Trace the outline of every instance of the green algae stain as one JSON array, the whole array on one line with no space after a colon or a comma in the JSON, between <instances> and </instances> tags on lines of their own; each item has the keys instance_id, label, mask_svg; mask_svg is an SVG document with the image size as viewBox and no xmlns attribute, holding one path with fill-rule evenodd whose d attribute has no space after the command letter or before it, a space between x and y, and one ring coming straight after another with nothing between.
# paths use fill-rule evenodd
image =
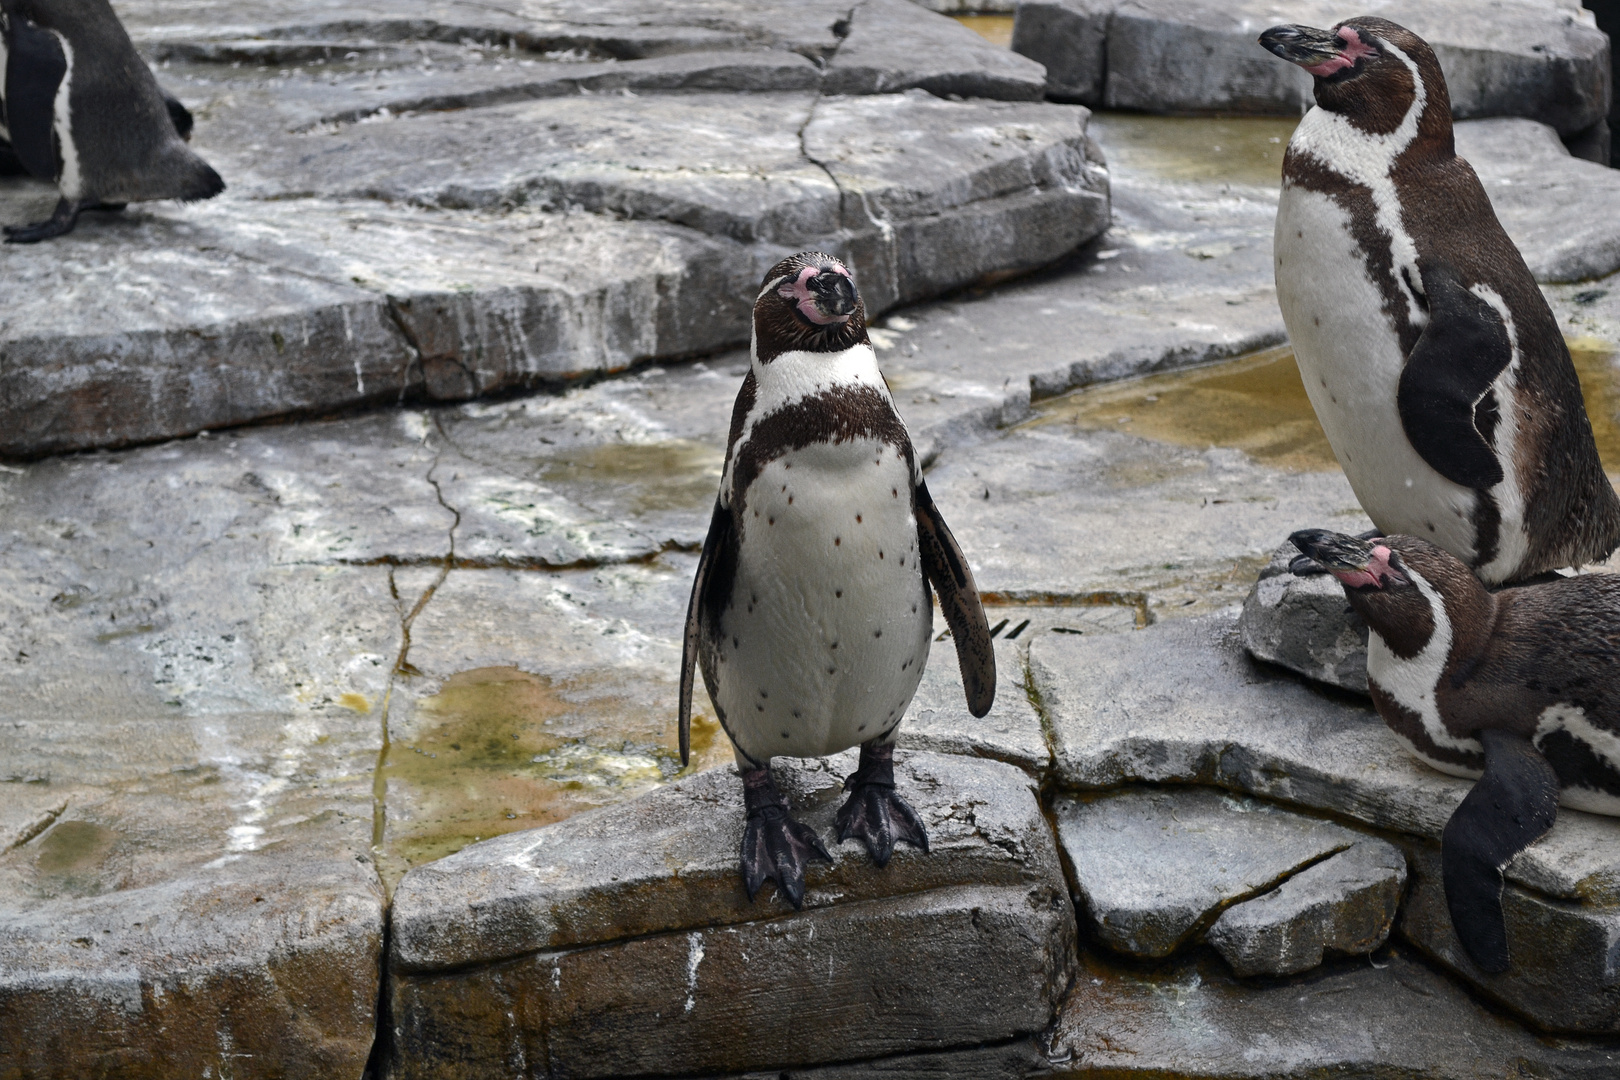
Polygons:
<instances>
[{"instance_id":1,"label":"green algae stain","mask_svg":"<svg viewBox=\"0 0 1620 1080\"><path fill-rule=\"evenodd\" d=\"M654 717L606 683L588 679L555 680L513 667L488 667L461 672L444 681L438 693L420 701L409 733L392 732L384 766L390 811L384 837L381 867L390 884L412 866L447 856L475 841L560 821L579 811L628 799L681 774L729 762L732 753L717 723L706 713L693 716L691 768L682 771L676 748L673 707Z\"/></svg>"},{"instance_id":2,"label":"green algae stain","mask_svg":"<svg viewBox=\"0 0 1620 1080\"><path fill-rule=\"evenodd\" d=\"M1606 470L1612 476L1620 473L1620 370L1617 366L1617 346L1594 336L1569 339L1568 344L1582 391L1600 457Z\"/></svg>"},{"instance_id":3,"label":"green algae stain","mask_svg":"<svg viewBox=\"0 0 1620 1080\"><path fill-rule=\"evenodd\" d=\"M637 513L687 509L709 505L715 497L723 462L723 451L687 439L652 443L613 443L567 450L541 458L536 463L537 478L546 484L566 488L586 501L602 497Z\"/></svg>"},{"instance_id":4,"label":"green algae stain","mask_svg":"<svg viewBox=\"0 0 1620 1080\"><path fill-rule=\"evenodd\" d=\"M1167 180L1191 182L1221 182L1280 187L1283 154L1299 117L1175 117L1113 112L1096 112L1087 131L1104 147L1111 169L1148 174Z\"/></svg>"},{"instance_id":5,"label":"green algae stain","mask_svg":"<svg viewBox=\"0 0 1620 1080\"><path fill-rule=\"evenodd\" d=\"M80 875L97 870L111 853L118 839L118 833L100 824L82 820L70 820L59 822L45 833L38 843L35 865L40 874L67 877Z\"/></svg>"},{"instance_id":6,"label":"green algae stain","mask_svg":"<svg viewBox=\"0 0 1620 1080\"><path fill-rule=\"evenodd\" d=\"M1008 15L958 15L953 18L994 45L1005 48L1010 48L1013 34L1014 16Z\"/></svg>"}]
</instances>

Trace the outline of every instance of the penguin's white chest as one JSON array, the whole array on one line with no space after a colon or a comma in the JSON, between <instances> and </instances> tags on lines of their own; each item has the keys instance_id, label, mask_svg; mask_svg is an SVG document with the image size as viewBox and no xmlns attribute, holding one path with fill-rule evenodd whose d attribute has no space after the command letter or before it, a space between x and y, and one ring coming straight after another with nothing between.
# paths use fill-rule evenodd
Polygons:
<instances>
[{"instance_id":1,"label":"penguin's white chest","mask_svg":"<svg viewBox=\"0 0 1620 1080\"><path fill-rule=\"evenodd\" d=\"M775 755L819 757L892 732L903 716L919 682L928 655L933 621L920 561L907 462L893 447L875 440L853 439L840 443L815 443L771 461L745 492L737 571L729 608L722 615L717 701L733 738L745 754L759 762Z\"/></svg>"},{"instance_id":2,"label":"penguin's white chest","mask_svg":"<svg viewBox=\"0 0 1620 1080\"><path fill-rule=\"evenodd\" d=\"M1371 278L1365 257L1351 232L1349 216L1329 195L1289 184L1282 191L1276 225L1275 248L1278 299L1304 384L1320 423L1359 501L1380 530L1423 537L1471 562L1476 549L1472 516L1477 496L1469 489L1445 479L1422 459L1408 441L1398 413L1397 394L1405 359L1397 333L1382 309L1384 294Z\"/></svg>"}]
</instances>

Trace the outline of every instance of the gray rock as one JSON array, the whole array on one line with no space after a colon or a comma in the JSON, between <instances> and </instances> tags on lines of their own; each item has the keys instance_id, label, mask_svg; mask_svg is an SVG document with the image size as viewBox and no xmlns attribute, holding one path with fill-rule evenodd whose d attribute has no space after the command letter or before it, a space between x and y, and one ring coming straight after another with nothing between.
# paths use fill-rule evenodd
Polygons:
<instances>
[{"instance_id":1,"label":"gray rock","mask_svg":"<svg viewBox=\"0 0 1620 1080\"><path fill-rule=\"evenodd\" d=\"M849 31L827 67L824 91L829 94L876 94L918 88L940 96L953 95L1010 100L1040 100L1045 93L1045 74L1040 64L992 44L961 24L947 18L919 18L912 0L862 0L851 10Z\"/></svg>"},{"instance_id":2,"label":"gray rock","mask_svg":"<svg viewBox=\"0 0 1620 1080\"><path fill-rule=\"evenodd\" d=\"M1613 903L1574 903L1550 897L1508 882L1502 896L1512 966L1502 974L1480 972L1455 935L1445 897L1437 843L1409 843L1413 885L1397 924L1401 936L1491 998L1545 1030L1614 1036L1620 1029L1620 990L1615 977L1616 942L1620 942L1620 909Z\"/></svg>"},{"instance_id":3,"label":"gray rock","mask_svg":"<svg viewBox=\"0 0 1620 1080\"><path fill-rule=\"evenodd\" d=\"M1620 176L1613 169L1572 156L1552 128L1528 120L1494 119L1457 124L1456 133L1457 152L1472 164L1488 191L1494 209L1539 282L1569 282L1606 276L1620 267Z\"/></svg>"},{"instance_id":4,"label":"gray rock","mask_svg":"<svg viewBox=\"0 0 1620 1080\"><path fill-rule=\"evenodd\" d=\"M1242 651L1233 619L1218 617L1169 624L1133 634L1091 638L1052 635L1035 640L1030 651L1031 681L1038 705L1049 719L1057 782L1083 788L1108 788L1125 781L1205 783L1322 810L1437 843L1446 822L1472 784L1430 770L1408 755L1374 713L1257 667ZM1562 808L1555 829L1508 864L1505 875L1532 900L1518 952L1536 957L1490 989L1494 996L1544 1028L1607 1034L1620 1032L1609 977L1585 974L1553 985L1551 971L1584 971L1607 964L1608 946L1597 947L1620 917L1619 821ZM1443 906L1430 906L1434 921L1425 930L1402 931L1434 950L1442 949Z\"/></svg>"},{"instance_id":5,"label":"gray rock","mask_svg":"<svg viewBox=\"0 0 1620 1080\"><path fill-rule=\"evenodd\" d=\"M1256 664L1244 652L1232 612L1165 623L1135 633L1100 636L1046 635L1031 643L1029 660L1032 692L1049 725L1057 782L1081 790L1105 790L1127 782L1208 784L1331 813L1378 828L1439 840L1444 825L1472 784L1428 768L1409 755L1369 705L1309 685ZM1620 821L1563 808L1552 832L1508 864L1507 878L1550 897L1606 907L1620 903Z\"/></svg>"},{"instance_id":6,"label":"gray rock","mask_svg":"<svg viewBox=\"0 0 1620 1080\"><path fill-rule=\"evenodd\" d=\"M1059 840L1072 868L1080 910L1090 917L1096 935L1110 947L1136 956L1164 957L1197 939L1224 910L1284 885L1306 868L1355 845L1361 837L1350 829L1261 803L1201 789L1163 791L1130 789L1095 798L1059 800L1055 809Z\"/></svg>"},{"instance_id":7,"label":"gray rock","mask_svg":"<svg viewBox=\"0 0 1620 1080\"><path fill-rule=\"evenodd\" d=\"M1344 11L1315 0L1289 0L1285 3L1193 4L1172 0L1028 0L1019 4L1012 47L1048 66L1050 92L1060 97L1106 107L1172 112L1241 112L1297 114L1312 102L1312 79L1302 71L1266 54L1254 41L1261 31L1280 22L1328 27L1346 17ZM1585 131L1606 116L1609 98L1606 39L1574 5L1523 2L1494 5L1487 16L1467 3L1392 3L1376 12L1415 31L1433 46L1448 82L1455 117L1524 116L1550 124L1566 137Z\"/></svg>"},{"instance_id":8,"label":"gray rock","mask_svg":"<svg viewBox=\"0 0 1620 1080\"><path fill-rule=\"evenodd\" d=\"M1285 543L1276 550L1244 602L1238 623L1246 650L1257 659L1273 663L1320 682L1363 694L1367 693L1366 654L1368 630L1365 624L1349 606L1342 587L1331 575L1320 574L1297 577L1288 571L1289 562L1299 554L1292 544Z\"/></svg>"},{"instance_id":9,"label":"gray rock","mask_svg":"<svg viewBox=\"0 0 1620 1080\"><path fill-rule=\"evenodd\" d=\"M1113 1075L1177 1076L1208 1080L1316 1080L1324 1076L1357 1076L1380 1080L1420 1076L1434 1080L1470 1080L1512 1072L1555 1080L1599 1080L1620 1068L1620 1055L1611 1042L1547 1041L1478 1004L1461 985L1428 967L1405 947L1389 947L1371 963L1365 958L1331 964L1302 977L1258 983L1236 978L1214 956L1183 957L1144 971L1139 964L1114 963L1102 955L1082 954L1081 969L1051 1038L1054 1075L1074 1078Z\"/></svg>"},{"instance_id":10,"label":"gray rock","mask_svg":"<svg viewBox=\"0 0 1620 1080\"><path fill-rule=\"evenodd\" d=\"M1292 876L1271 892L1226 908L1211 927L1206 938L1240 976L1291 975L1314 968L1322 963L1325 949L1350 955L1368 954L1384 944L1393 925L1407 876L1405 856L1396 847L1382 840L1368 838Z\"/></svg>"},{"instance_id":11,"label":"gray rock","mask_svg":"<svg viewBox=\"0 0 1620 1080\"><path fill-rule=\"evenodd\" d=\"M900 849L887 869L876 872L853 843L834 849L837 863L812 868L802 914L767 894L748 904L735 865L742 820L739 782L730 770L713 770L607 811L586 812L552 827L489 840L407 874L395 894L390 995L395 1031L394 1076L435 1076L504 1063L555 1073L607 1076L653 1072L730 1072L836 1062L1009 1039L1044 1029L1070 976L1074 929L1054 847L1027 776L1003 764L910 752L897 764L898 785L930 829L931 853ZM849 754L782 770L796 814L828 838ZM805 998L803 988L818 1002L815 1023L804 1023Z\"/></svg>"}]
</instances>

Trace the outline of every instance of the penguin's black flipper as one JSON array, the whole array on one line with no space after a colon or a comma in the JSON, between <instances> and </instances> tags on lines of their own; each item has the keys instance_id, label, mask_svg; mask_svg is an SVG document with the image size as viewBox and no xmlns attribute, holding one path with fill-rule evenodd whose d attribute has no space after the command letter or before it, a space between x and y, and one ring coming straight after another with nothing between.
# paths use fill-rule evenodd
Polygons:
<instances>
[{"instance_id":1,"label":"penguin's black flipper","mask_svg":"<svg viewBox=\"0 0 1620 1080\"><path fill-rule=\"evenodd\" d=\"M1509 958L1502 904L1503 870L1515 855L1550 830L1556 819L1560 785L1554 769L1528 739L1489 728L1478 733L1485 750L1485 772L1448 821L1442 836L1442 878L1453 926L1458 937L1477 965L1488 973L1508 970Z\"/></svg>"},{"instance_id":2,"label":"penguin's black flipper","mask_svg":"<svg viewBox=\"0 0 1620 1080\"><path fill-rule=\"evenodd\" d=\"M984 717L994 703L996 688L995 656L988 624L968 563L930 495L925 482L919 481L913 495L924 574L939 595L941 608L954 639L968 704L973 717Z\"/></svg>"},{"instance_id":3,"label":"penguin's black flipper","mask_svg":"<svg viewBox=\"0 0 1620 1080\"><path fill-rule=\"evenodd\" d=\"M176 132L182 140L189 142L194 126L194 119L189 110L177 99L164 90L162 94L166 109Z\"/></svg>"},{"instance_id":4,"label":"penguin's black flipper","mask_svg":"<svg viewBox=\"0 0 1620 1080\"><path fill-rule=\"evenodd\" d=\"M1478 490L1487 490L1504 479L1492 442L1499 415L1491 386L1512 360L1512 347L1502 315L1489 303L1465 287L1454 268L1440 262L1422 272L1430 319L1408 358L1398 384L1397 402L1404 432L1416 452L1441 475L1458 484Z\"/></svg>"},{"instance_id":5,"label":"penguin's black flipper","mask_svg":"<svg viewBox=\"0 0 1620 1080\"><path fill-rule=\"evenodd\" d=\"M7 140L0 138L0 176L19 176L28 175L27 171Z\"/></svg>"},{"instance_id":6,"label":"penguin's black flipper","mask_svg":"<svg viewBox=\"0 0 1620 1080\"><path fill-rule=\"evenodd\" d=\"M689 763L691 706L696 672L700 661L700 634L705 613L715 618L723 610L735 577L738 545L734 520L729 510L717 499L696 572L685 623L678 709L678 735L680 756L683 766ZM705 671L705 683L712 688L712 674Z\"/></svg>"},{"instance_id":7,"label":"penguin's black flipper","mask_svg":"<svg viewBox=\"0 0 1620 1080\"><path fill-rule=\"evenodd\" d=\"M13 150L29 174L38 179L55 183L59 170L58 156L53 133L55 97L67 70L66 57L55 35L18 16L12 19L4 92L8 127Z\"/></svg>"}]
</instances>

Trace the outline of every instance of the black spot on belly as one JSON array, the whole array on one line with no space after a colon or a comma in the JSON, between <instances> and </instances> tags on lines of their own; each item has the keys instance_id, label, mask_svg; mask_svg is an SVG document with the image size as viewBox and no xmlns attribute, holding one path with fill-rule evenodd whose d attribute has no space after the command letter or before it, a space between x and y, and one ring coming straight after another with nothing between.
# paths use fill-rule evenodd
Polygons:
<instances>
[{"instance_id":1,"label":"black spot on belly","mask_svg":"<svg viewBox=\"0 0 1620 1080\"><path fill-rule=\"evenodd\" d=\"M874 638L882 638L882 629L878 629L874 631Z\"/></svg>"},{"instance_id":2,"label":"black spot on belly","mask_svg":"<svg viewBox=\"0 0 1620 1080\"><path fill-rule=\"evenodd\" d=\"M855 517L857 524L862 523L862 515L858 513Z\"/></svg>"},{"instance_id":3,"label":"black spot on belly","mask_svg":"<svg viewBox=\"0 0 1620 1080\"><path fill-rule=\"evenodd\" d=\"M1581 786L1596 789L1620 798L1620 772L1610 763L1596 753L1588 743L1563 730L1549 733L1538 742L1539 748L1553 767L1562 787Z\"/></svg>"},{"instance_id":4,"label":"black spot on belly","mask_svg":"<svg viewBox=\"0 0 1620 1080\"><path fill-rule=\"evenodd\" d=\"M885 556L883 550L880 549L878 554L880 559L884 559Z\"/></svg>"},{"instance_id":5,"label":"black spot on belly","mask_svg":"<svg viewBox=\"0 0 1620 1080\"><path fill-rule=\"evenodd\" d=\"M835 537L835 546L841 546L841 537Z\"/></svg>"},{"instance_id":6,"label":"black spot on belly","mask_svg":"<svg viewBox=\"0 0 1620 1080\"><path fill-rule=\"evenodd\" d=\"M835 598L841 598L842 594L842 590L835 590Z\"/></svg>"},{"instance_id":7,"label":"black spot on belly","mask_svg":"<svg viewBox=\"0 0 1620 1080\"><path fill-rule=\"evenodd\" d=\"M790 737L788 732L784 731L780 733L782 738L787 739Z\"/></svg>"}]
</instances>

